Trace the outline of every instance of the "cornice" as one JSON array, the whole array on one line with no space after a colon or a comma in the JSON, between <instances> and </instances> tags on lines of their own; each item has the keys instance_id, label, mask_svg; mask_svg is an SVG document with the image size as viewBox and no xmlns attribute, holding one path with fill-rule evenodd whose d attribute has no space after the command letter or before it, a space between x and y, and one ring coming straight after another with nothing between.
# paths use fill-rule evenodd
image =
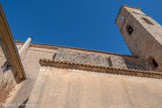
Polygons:
<instances>
[{"instance_id":1,"label":"cornice","mask_svg":"<svg viewBox=\"0 0 162 108\"><path fill-rule=\"evenodd\" d=\"M127 7L137 9L141 10L140 9L142 8L136 8L138 7L129 6L124 4L123 3L121 7Z\"/></svg>"},{"instance_id":2,"label":"cornice","mask_svg":"<svg viewBox=\"0 0 162 108\"><path fill-rule=\"evenodd\" d=\"M131 69L124 69L120 68L108 67L103 66L91 65L83 64L68 62L59 61L47 59L40 59L40 61L39 61L42 66L47 66L59 68L63 68L72 69L83 70L88 71L101 72L115 74L127 75L131 76L144 77L151 78L162 79L162 73L160 72L150 71L146 71Z\"/></svg>"},{"instance_id":3,"label":"cornice","mask_svg":"<svg viewBox=\"0 0 162 108\"><path fill-rule=\"evenodd\" d=\"M135 58L135 59L139 57L127 55L114 53L101 51L88 49L78 48L64 46L56 45L45 44L39 43L31 43L30 46L33 47L41 48L56 49L57 50L59 48L64 48L76 50L84 51L88 52L92 52L106 54L117 56L127 57L131 58ZM18 43L22 44L25 42L22 41L16 41L16 44L20 44Z\"/></svg>"}]
</instances>

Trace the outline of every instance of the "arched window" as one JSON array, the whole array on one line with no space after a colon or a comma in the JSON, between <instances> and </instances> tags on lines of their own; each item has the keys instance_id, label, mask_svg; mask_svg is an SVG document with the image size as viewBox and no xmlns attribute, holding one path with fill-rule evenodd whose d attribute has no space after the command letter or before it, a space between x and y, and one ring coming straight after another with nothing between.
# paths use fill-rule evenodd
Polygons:
<instances>
[{"instance_id":1,"label":"arched window","mask_svg":"<svg viewBox=\"0 0 162 108\"><path fill-rule=\"evenodd\" d=\"M159 66L155 59L153 57L149 57L148 59L149 63L150 63L156 68Z\"/></svg>"},{"instance_id":2,"label":"arched window","mask_svg":"<svg viewBox=\"0 0 162 108\"><path fill-rule=\"evenodd\" d=\"M149 19L142 17L142 18L147 24L154 25Z\"/></svg>"},{"instance_id":3,"label":"arched window","mask_svg":"<svg viewBox=\"0 0 162 108\"><path fill-rule=\"evenodd\" d=\"M133 29L129 24L128 26L127 24L126 29L129 35L131 35L133 31Z\"/></svg>"}]
</instances>

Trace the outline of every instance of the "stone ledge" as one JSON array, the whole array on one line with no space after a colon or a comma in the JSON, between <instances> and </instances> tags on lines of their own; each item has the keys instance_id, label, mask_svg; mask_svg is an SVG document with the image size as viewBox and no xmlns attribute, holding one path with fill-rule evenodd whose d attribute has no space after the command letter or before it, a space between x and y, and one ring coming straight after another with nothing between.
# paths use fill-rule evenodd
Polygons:
<instances>
[{"instance_id":1,"label":"stone ledge","mask_svg":"<svg viewBox=\"0 0 162 108\"><path fill-rule=\"evenodd\" d=\"M60 68L75 69L88 71L101 72L115 74L127 75L132 76L144 77L151 78L162 79L162 73L160 72L150 71L146 71L131 69L124 69L120 68L106 67L103 66L89 65L76 63L66 62L59 61L46 59L40 59L40 61L39 61L42 66L48 66Z\"/></svg>"}]
</instances>

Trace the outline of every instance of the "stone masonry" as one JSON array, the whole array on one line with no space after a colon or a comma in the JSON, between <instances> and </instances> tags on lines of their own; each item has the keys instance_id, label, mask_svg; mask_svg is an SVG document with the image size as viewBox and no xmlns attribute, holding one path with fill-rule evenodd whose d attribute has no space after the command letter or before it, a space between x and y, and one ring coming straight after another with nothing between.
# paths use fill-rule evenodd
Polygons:
<instances>
[{"instance_id":1,"label":"stone masonry","mask_svg":"<svg viewBox=\"0 0 162 108\"><path fill-rule=\"evenodd\" d=\"M110 67L120 68L129 69L147 70L152 70L152 68L148 61L139 59L140 58L136 58L124 57L118 56L107 54L102 54L91 52L75 50L63 48L59 48L53 59L57 60L58 61L62 61L76 63L85 64L101 66Z\"/></svg>"},{"instance_id":2,"label":"stone masonry","mask_svg":"<svg viewBox=\"0 0 162 108\"><path fill-rule=\"evenodd\" d=\"M147 60L152 57L152 61L149 62L155 65L155 71L162 71L162 28L160 24L150 17L146 15L138 8L127 6L123 5L120 9L120 10L115 22L118 26L123 37L126 43L132 54L132 55L137 56L142 59L146 59Z\"/></svg>"}]
</instances>

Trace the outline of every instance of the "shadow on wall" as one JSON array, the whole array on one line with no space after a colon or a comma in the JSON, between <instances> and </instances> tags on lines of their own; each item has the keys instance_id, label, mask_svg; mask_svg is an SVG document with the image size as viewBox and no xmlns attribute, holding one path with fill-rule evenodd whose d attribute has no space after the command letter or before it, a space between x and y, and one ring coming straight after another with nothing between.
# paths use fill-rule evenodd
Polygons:
<instances>
[{"instance_id":1,"label":"shadow on wall","mask_svg":"<svg viewBox=\"0 0 162 108\"><path fill-rule=\"evenodd\" d=\"M20 108L25 108L27 101L28 103L29 98L28 98L19 106L17 107Z\"/></svg>"},{"instance_id":2,"label":"shadow on wall","mask_svg":"<svg viewBox=\"0 0 162 108\"><path fill-rule=\"evenodd\" d=\"M145 70L150 71L154 70L153 69L150 63L146 60L142 60L138 58L138 59L131 60L128 58L123 58L125 64L128 69L134 69L147 71Z\"/></svg>"},{"instance_id":3,"label":"shadow on wall","mask_svg":"<svg viewBox=\"0 0 162 108\"><path fill-rule=\"evenodd\" d=\"M54 60L56 57L57 53L54 54L52 59Z\"/></svg>"}]
</instances>

